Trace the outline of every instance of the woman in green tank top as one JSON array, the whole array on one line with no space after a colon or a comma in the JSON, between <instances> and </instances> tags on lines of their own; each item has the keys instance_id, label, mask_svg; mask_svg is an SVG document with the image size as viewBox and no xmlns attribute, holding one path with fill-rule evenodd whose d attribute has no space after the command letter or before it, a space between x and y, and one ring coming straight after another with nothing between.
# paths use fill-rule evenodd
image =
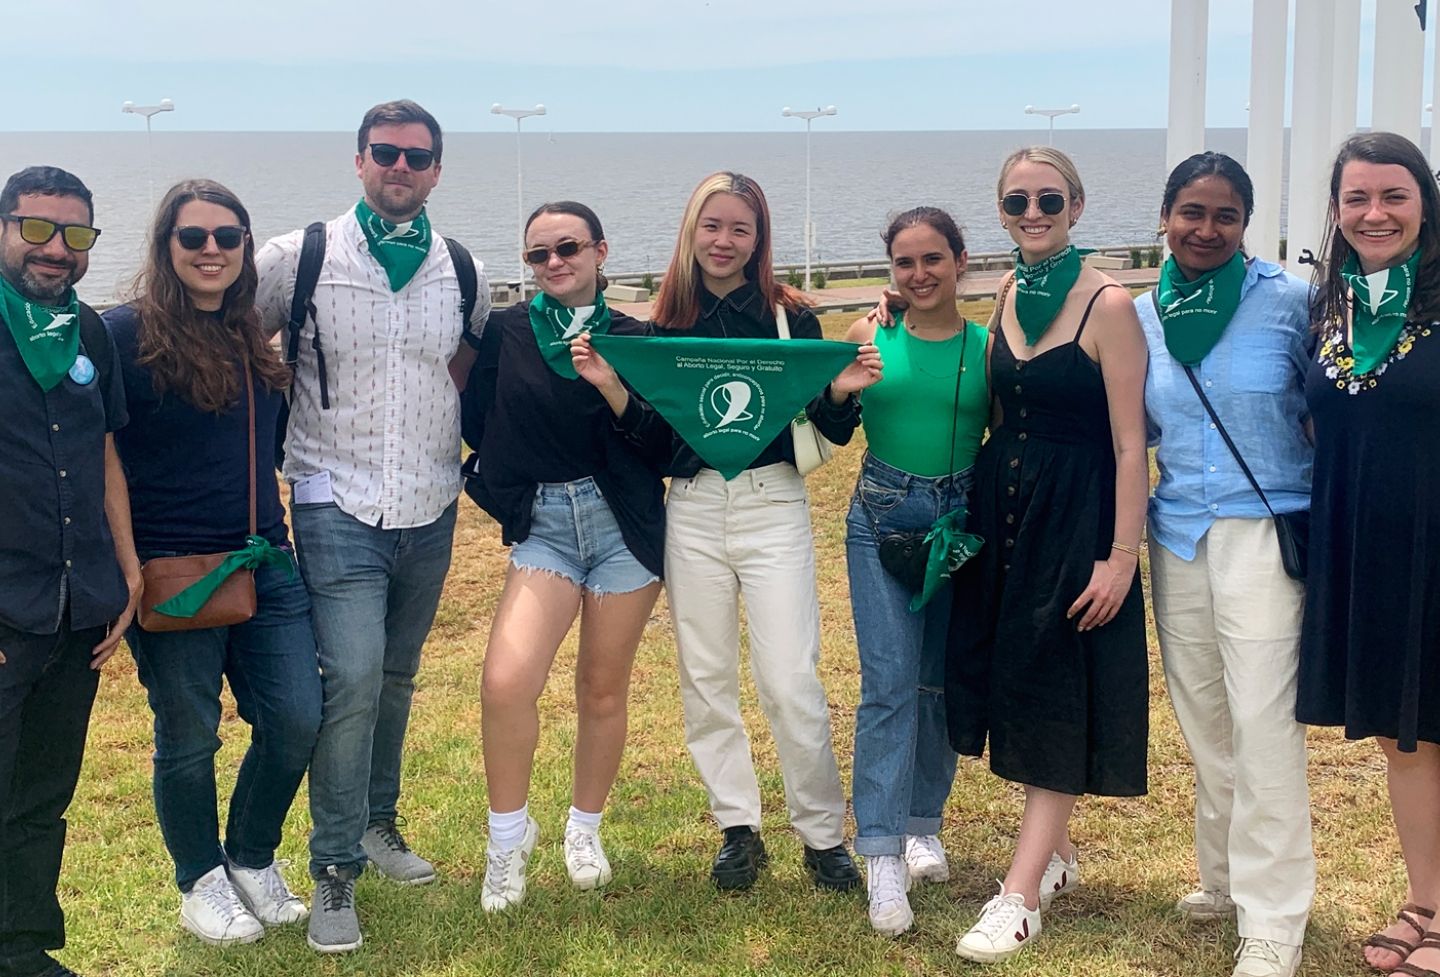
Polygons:
<instances>
[{"instance_id":1,"label":"woman in green tank top","mask_svg":"<svg viewBox=\"0 0 1440 977\"><path fill-rule=\"evenodd\" d=\"M897 288L908 308L889 325L880 325L874 313L852 324L846 340L880 346L885 365L883 378L864 392L862 418L868 446L847 518L847 564L862 679L854 746L853 806L857 823L856 852L867 857L870 922L882 934L897 935L914 923L906 893L912 880L944 881L950 871L939 838L941 814L953 782L957 756L948 743L944 700L945 638L950 612L950 588L945 588L916 613L908 609L913 594L880 566L880 539L891 533L928 530L937 518L964 505L971 482L971 468L989 418L987 330L962 318L956 304L957 283L965 268L965 245L954 219L939 209L923 206L897 216L883 235Z\"/></svg>"}]
</instances>

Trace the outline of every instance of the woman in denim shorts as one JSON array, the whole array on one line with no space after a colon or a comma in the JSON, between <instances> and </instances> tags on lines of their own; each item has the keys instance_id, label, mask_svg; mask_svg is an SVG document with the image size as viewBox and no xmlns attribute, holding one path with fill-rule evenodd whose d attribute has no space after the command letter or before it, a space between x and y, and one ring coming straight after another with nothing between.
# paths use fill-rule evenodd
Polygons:
<instances>
[{"instance_id":1,"label":"woman in denim shorts","mask_svg":"<svg viewBox=\"0 0 1440 977\"><path fill-rule=\"evenodd\" d=\"M489 795L489 841L482 904L486 911L503 911L524 899L526 866L537 842L538 826L526 802L539 728L537 703L560 645L578 614L581 622L575 682L577 721L572 802L564 835L564 860L573 885L586 890L607 884L613 874L598 836L602 811L619 766L626 736L628 687L634 655L661 585L664 531L662 481L639 436L622 435L614 421L626 411L653 416L582 343L572 359L571 344L582 333L644 334L645 325L604 306L602 267L608 251L599 219L583 204L566 201L541 205L526 223L524 257L542 291L533 302L491 315L463 398L464 436L476 452L466 463L466 491L499 522L512 557L485 655L482 684L483 751ZM639 427L654 430L660 450L669 450L668 426L643 422Z\"/></svg>"},{"instance_id":2,"label":"woman in denim shorts","mask_svg":"<svg viewBox=\"0 0 1440 977\"><path fill-rule=\"evenodd\" d=\"M955 774L957 756L948 743L944 698L946 631L950 615L950 587L944 587L919 611L909 610L914 593L881 566L880 544L887 534L927 531L938 518L964 505L972 481L971 467L989 417L986 327L963 319L956 305L957 284L966 267L963 234L948 213L933 207L919 207L896 216L883 235L903 310L887 325L873 312L850 327L848 341L877 345L885 364L884 378L862 393L867 450L847 518L847 563L862 680L855 730L853 804L857 827L855 851L866 857L871 925L881 934L898 935L914 923L906 892L913 880L944 881L950 872L939 838L942 812Z\"/></svg>"}]
</instances>

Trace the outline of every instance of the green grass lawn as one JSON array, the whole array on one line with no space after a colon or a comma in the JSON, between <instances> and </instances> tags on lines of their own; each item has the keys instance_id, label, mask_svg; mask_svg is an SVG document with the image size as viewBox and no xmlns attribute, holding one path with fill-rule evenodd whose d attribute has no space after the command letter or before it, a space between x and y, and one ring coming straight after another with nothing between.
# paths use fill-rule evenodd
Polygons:
<instances>
[{"instance_id":1,"label":"green grass lawn","mask_svg":"<svg viewBox=\"0 0 1440 977\"><path fill-rule=\"evenodd\" d=\"M708 869L719 839L684 745L672 634L662 597L639 649L632 688L630 741L603 827L615 881L599 894L571 891L559 852L572 772L574 635L562 650L541 705L543 727L530 805L542 828L525 904L510 913L490 917L479 909L487 802L479 745L479 668L506 561L494 524L463 498L453 567L419 678L407 751L402 805L412 845L441 869L438 883L408 890L367 873L357 887L365 945L359 952L326 958L307 949L303 924L272 933L254 946L208 949L180 929L171 865L156 824L150 788L151 715L127 653L108 666L92 723L87 764L73 806L62 891L70 930L64 960L85 975L405 975L857 975L980 974L986 970L956 958L952 947L1005 871L1020 816L1020 793L976 760L962 760L942 832L953 865L950 883L915 889L916 928L895 941L871 933L860 894L823 894L812 889L801 867L801 843L788 829L774 751L746 671L744 701L766 807L763 829L773 863L752 892L721 896L709 886ZM1083 799L1072 827L1081 852L1083 887L1056 901L1037 944L993 973L1093 977L1229 975L1234 925L1197 926L1180 923L1170 907L1197 882L1192 855L1192 775L1163 687L1152 631L1150 795L1141 799ZM1402 902L1404 882L1384 794L1383 766L1372 744L1350 744L1330 730L1311 732L1311 772L1321 886L1301 973L1315 977L1367 974L1356 945ZM843 518L862 450L854 443L810 479L824 630L822 674L829 693L837 752L848 785L858 677L843 558ZM309 901L306 860L307 805L301 790L279 856L293 860L287 875ZM221 788L227 794L249 732L230 706L222 723ZM833 316L825 324L832 335L853 317Z\"/></svg>"}]
</instances>

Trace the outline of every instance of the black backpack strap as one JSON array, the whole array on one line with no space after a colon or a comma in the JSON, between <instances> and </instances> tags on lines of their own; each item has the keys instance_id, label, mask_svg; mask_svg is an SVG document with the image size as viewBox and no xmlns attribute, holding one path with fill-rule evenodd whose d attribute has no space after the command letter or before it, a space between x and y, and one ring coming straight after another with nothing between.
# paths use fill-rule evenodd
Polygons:
<instances>
[{"instance_id":1,"label":"black backpack strap","mask_svg":"<svg viewBox=\"0 0 1440 977\"><path fill-rule=\"evenodd\" d=\"M79 314L79 333L87 355L95 367L102 392L108 392L114 363L110 348L110 342L108 330L100 315L88 305L81 304Z\"/></svg>"},{"instance_id":2,"label":"black backpack strap","mask_svg":"<svg viewBox=\"0 0 1440 977\"><path fill-rule=\"evenodd\" d=\"M473 258L466 248L454 239L447 237L444 238L454 266L462 297L462 330L468 333L470 320L476 305L478 288L478 275Z\"/></svg>"},{"instance_id":3,"label":"black backpack strap","mask_svg":"<svg viewBox=\"0 0 1440 977\"><path fill-rule=\"evenodd\" d=\"M314 222L305 228L288 323L286 363L293 369L298 361L300 337L307 316L316 323L312 346L316 353L322 408L330 409L327 372L321 343L313 298L326 251L326 226L324 222Z\"/></svg>"}]
</instances>

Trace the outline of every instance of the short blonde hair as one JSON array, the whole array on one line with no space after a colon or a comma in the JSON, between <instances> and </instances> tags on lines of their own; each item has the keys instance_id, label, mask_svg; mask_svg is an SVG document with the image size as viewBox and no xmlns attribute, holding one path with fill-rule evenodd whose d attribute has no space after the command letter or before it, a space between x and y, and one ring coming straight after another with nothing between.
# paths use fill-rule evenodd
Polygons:
<instances>
[{"instance_id":1,"label":"short blonde hair","mask_svg":"<svg viewBox=\"0 0 1440 977\"><path fill-rule=\"evenodd\" d=\"M997 199L1003 196L1005 179L1016 164L1025 161L1040 163L1051 166L1059 172L1066 184L1071 201L1084 201L1085 195L1083 184L1074 163L1068 155L1050 146L1031 146L1019 149L1006 158L1002 165L997 183Z\"/></svg>"}]
</instances>

